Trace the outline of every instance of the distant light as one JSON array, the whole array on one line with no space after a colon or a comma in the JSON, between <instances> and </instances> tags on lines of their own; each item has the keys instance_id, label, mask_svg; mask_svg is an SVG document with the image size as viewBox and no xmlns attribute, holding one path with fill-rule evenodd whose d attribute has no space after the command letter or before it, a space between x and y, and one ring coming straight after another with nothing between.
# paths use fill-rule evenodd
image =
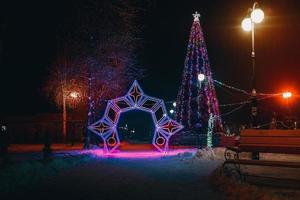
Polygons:
<instances>
[{"instance_id":1,"label":"distant light","mask_svg":"<svg viewBox=\"0 0 300 200\"><path fill-rule=\"evenodd\" d=\"M174 110L172 109L169 111L172 115L174 112Z\"/></svg>"},{"instance_id":2,"label":"distant light","mask_svg":"<svg viewBox=\"0 0 300 200\"><path fill-rule=\"evenodd\" d=\"M282 97L285 99L291 98L292 97L292 93L289 91L284 92L282 93Z\"/></svg>"},{"instance_id":3,"label":"distant light","mask_svg":"<svg viewBox=\"0 0 300 200\"><path fill-rule=\"evenodd\" d=\"M201 73L198 75L198 79L200 82L204 81L205 77L205 75Z\"/></svg>"},{"instance_id":4,"label":"distant light","mask_svg":"<svg viewBox=\"0 0 300 200\"><path fill-rule=\"evenodd\" d=\"M4 125L1 126L1 131L6 131L7 129L8 128Z\"/></svg>"},{"instance_id":5,"label":"distant light","mask_svg":"<svg viewBox=\"0 0 300 200\"><path fill-rule=\"evenodd\" d=\"M74 91L70 93L70 97L75 99L79 97L79 93Z\"/></svg>"},{"instance_id":6,"label":"distant light","mask_svg":"<svg viewBox=\"0 0 300 200\"><path fill-rule=\"evenodd\" d=\"M251 18L246 18L242 21L241 25L243 29L243 30L249 32L247 31L251 31L252 27L252 23Z\"/></svg>"},{"instance_id":7,"label":"distant light","mask_svg":"<svg viewBox=\"0 0 300 200\"><path fill-rule=\"evenodd\" d=\"M176 107L177 104L175 103L177 102L173 102L173 107Z\"/></svg>"},{"instance_id":8,"label":"distant light","mask_svg":"<svg viewBox=\"0 0 300 200\"><path fill-rule=\"evenodd\" d=\"M261 23L263 21L264 17L264 12L260 9L257 8L255 9L251 12L251 18L253 22L257 23Z\"/></svg>"}]
</instances>

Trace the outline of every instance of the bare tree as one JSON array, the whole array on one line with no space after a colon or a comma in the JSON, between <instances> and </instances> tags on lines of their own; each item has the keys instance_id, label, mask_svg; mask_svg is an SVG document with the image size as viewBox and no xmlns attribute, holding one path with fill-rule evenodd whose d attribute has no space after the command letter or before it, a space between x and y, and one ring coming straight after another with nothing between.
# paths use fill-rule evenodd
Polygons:
<instances>
[{"instance_id":1,"label":"bare tree","mask_svg":"<svg viewBox=\"0 0 300 200\"><path fill-rule=\"evenodd\" d=\"M59 46L64 47L58 49L64 49L64 55L68 55L68 59L58 59L50 73L49 80L46 85L46 90L50 97L59 105L64 93L72 91L76 88L81 91L82 102L86 107L88 125L94 122L96 118L95 113L99 113L104 107L107 100L123 94L127 86L135 79L140 79L143 75L143 70L137 66L135 51L139 40L135 37L138 29L135 24L135 19L139 11L134 1L125 1L119 0L115 1L107 0L100 1L94 0L89 0L85 1L74 1L74 8L72 17L66 19L59 36ZM89 134L87 133L86 138L86 149L89 145Z\"/></svg>"}]
</instances>

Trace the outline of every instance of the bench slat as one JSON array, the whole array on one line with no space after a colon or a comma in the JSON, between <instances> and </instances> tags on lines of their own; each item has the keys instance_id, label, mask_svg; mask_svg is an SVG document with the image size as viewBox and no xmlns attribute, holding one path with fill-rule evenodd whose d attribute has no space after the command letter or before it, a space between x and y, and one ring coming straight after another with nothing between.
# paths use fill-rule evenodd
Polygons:
<instances>
[{"instance_id":1,"label":"bench slat","mask_svg":"<svg viewBox=\"0 0 300 200\"><path fill-rule=\"evenodd\" d=\"M228 159L230 160L226 160L225 163L239 164L248 165L255 165L266 166L283 167L300 168L300 162L292 162L276 161L258 160L238 160Z\"/></svg>"},{"instance_id":2,"label":"bench slat","mask_svg":"<svg viewBox=\"0 0 300 200\"><path fill-rule=\"evenodd\" d=\"M271 137L275 136L276 137L281 137L279 136L288 137L300 137L300 129L292 130L283 130L275 129L267 130L249 129L244 129L246 130L242 130L240 134L242 136L256 136L261 137L259 136Z\"/></svg>"},{"instance_id":3,"label":"bench slat","mask_svg":"<svg viewBox=\"0 0 300 200\"><path fill-rule=\"evenodd\" d=\"M283 146L285 145L279 146L275 145L277 146L254 145L240 145L238 149L238 151L243 152L253 152L270 153L278 153L295 154L300 154L300 147L298 146Z\"/></svg>"},{"instance_id":4,"label":"bench slat","mask_svg":"<svg viewBox=\"0 0 300 200\"><path fill-rule=\"evenodd\" d=\"M241 137L239 141L240 144L264 144L269 145L267 144L286 145L299 145L300 147L300 137L266 137L260 136L262 137Z\"/></svg>"}]
</instances>

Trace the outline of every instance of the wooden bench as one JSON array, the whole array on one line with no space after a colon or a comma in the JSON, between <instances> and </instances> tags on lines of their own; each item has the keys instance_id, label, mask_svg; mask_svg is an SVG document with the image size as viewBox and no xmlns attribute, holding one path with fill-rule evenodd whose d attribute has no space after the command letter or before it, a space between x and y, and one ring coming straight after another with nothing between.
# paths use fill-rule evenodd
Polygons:
<instances>
[{"instance_id":1,"label":"wooden bench","mask_svg":"<svg viewBox=\"0 0 300 200\"><path fill-rule=\"evenodd\" d=\"M278 161L266 160L262 160L240 159L240 153L245 152L249 152L258 154L261 153L271 153L294 154L300 154L300 130L277 130L279 129L271 130L245 129L247 130L242 130L236 146L230 146L226 147L225 154L225 161L223 165L223 169L224 171L227 164L233 164L237 172L241 175L240 165L253 165L268 166L281 167L300 168L300 162Z\"/></svg>"}]
</instances>

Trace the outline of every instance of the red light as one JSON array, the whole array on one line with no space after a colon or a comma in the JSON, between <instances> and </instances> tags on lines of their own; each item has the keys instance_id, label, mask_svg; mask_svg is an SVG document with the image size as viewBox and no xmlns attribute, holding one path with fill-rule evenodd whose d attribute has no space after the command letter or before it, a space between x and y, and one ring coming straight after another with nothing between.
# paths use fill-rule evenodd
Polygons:
<instances>
[{"instance_id":1,"label":"red light","mask_svg":"<svg viewBox=\"0 0 300 200\"><path fill-rule=\"evenodd\" d=\"M282 94L282 96L284 99L288 99L292 97L292 93L289 91L284 92Z\"/></svg>"}]
</instances>

